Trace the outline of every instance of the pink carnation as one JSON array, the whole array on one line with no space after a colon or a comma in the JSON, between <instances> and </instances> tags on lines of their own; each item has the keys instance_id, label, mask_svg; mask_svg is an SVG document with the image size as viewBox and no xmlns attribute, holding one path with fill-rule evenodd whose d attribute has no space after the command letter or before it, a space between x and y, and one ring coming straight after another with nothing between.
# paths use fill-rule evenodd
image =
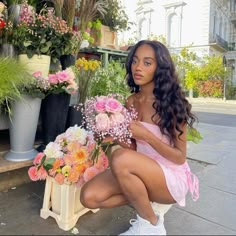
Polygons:
<instances>
[{"instance_id":1,"label":"pink carnation","mask_svg":"<svg viewBox=\"0 0 236 236\"><path fill-rule=\"evenodd\" d=\"M99 169L94 166L87 168L84 173L83 177L85 182L89 181L91 179L95 176L100 172Z\"/></svg>"},{"instance_id":2,"label":"pink carnation","mask_svg":"<svg viewBox=\"0 0 236 236\"><path fill-rule=\"evenodd\" d=\"M32 181L38 181L39 179L38 175L37 174L37 168L34 166L33 166L29 168L28 173L29 176Z\"/></svg>"},{"instance_id":3,"label":"pink carnation","mask_svg":"<svg viewBox=\"0 0 236 236\"><path fill-rule=\"evenodd\" d=\"M44 155L44 153L43 152L39 152L36 156L33 162L34 165L39 165L40 164L42 159Z\"/></svg>"},{"instance_id":4,"label":"pink carnation","mask_svg":"<svg viewBox=\"0 0 236 236\"><path fill-rule=\"evenodd\" d=\"M38 175L39 180L45 180L46 179L48 175L46 170L45 170L43 166L41 166L38 171L37 175Z\"/></svg>"},{"instance_id":5,"label":"pink carnation","mask_svg":"<svg viewBox=\"0 0 236 236\"><path fill-rule=\"evenodd\" d=\"M102 171L106 169L107 167L108 169L109 163L108 157L105 155L104 151L98 159L97 164L96 162L95 167Z\"/></svg>"},{"instance_id":6,"label":"pink carnation","mask_svg":"<svg viewBox=\"0 0 236 236\"><path fill-rule=\"evenodd\" d=\"M59 184L63 184L64 183L64 179L65 179L64 175L60 173L58 173L55 177L55 181Z\"/></svg>"},{"instance_id":7,"label":"pink carnation","mask_svg":"<svg viewBox=\"0 0 236 236\"><path fill-rule=\"evenodd\" d=\"M108 98L108 99L105 106L107 112L115 113L117 112L121 112L123 107L121 103L117 100L113 98Z\"/></svg>"}]
</instances>

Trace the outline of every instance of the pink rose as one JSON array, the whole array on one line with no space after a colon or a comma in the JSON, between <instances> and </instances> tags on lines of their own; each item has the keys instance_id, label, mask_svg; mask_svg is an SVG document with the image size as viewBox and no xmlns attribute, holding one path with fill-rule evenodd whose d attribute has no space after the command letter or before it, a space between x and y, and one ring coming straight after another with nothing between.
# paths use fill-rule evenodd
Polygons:
<instances>
[{"instance_id":1,"label":"pink rose","mask_svg":"<svg viewBox=\"0 0 236 236\"><path fill-rule=\"evenodd\" d=\"M57 75L53 74L49 74L48 78L51 85L52 84L57 84L58 82L58 80Z\"/></svg>"},{"instance_id":2,"label":"pink rose","mask_svg":"<svg viewBox=\"0 0 236 236\"><path fill-rule=\"evenodd\" d=\"M114 126L121 124L125 121L125 119L124 115L118 112L119 113L115 113L110 116L110 121L113 127Z\"/></svg>"},{"instance_id":3,"label":"pink rose","mask_svg":"<svg viewBox=\"0 0 236 236\"><path fill-rule=\"evenodd\" d=\"M101 112L105 112L105 101L101 101L103 100L96 102L95 104L95 108L96 112L101 113Z\"/></svg>"},{"instance_id":4,"label":"pink rose","mask_svg":"<svg viewBox=\"0 0 236 236\"><path fill-rule=\"evenodd\" d=\"M117 112L121 112L123 107L121 103L117 100L113 98L109 98L106 103L105 107L107 112L115 113Z\"/></svg>"},{"instance_id":5,"label":"pink rose","mask_svg":"<svg viewBox=\"0 0 236 236\"><path fill-rule=\"evenodd\" d=\"M99 131L107 131L109 129L110 125L110 121L108 115L104 113L98 113L100 114L96 115L95 119L96 123L96 127L98 130Z\"/></svg>"},{"instance_id":6,"label":"pink rose","mask_svg":"<svg viewBox=\"0 0 236 236\"><path fill-rule=\"evenodd\" d=\"M60 83L65 82L69 80L69 77L67 71L60 71L56 73L57 78Z\"/></svg>"}]
</instances>

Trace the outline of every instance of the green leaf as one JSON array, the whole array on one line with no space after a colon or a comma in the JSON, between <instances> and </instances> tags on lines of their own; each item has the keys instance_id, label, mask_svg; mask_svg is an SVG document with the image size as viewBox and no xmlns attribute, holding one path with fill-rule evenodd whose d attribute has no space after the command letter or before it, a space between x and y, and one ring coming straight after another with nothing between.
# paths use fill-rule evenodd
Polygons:
<instances>
[{"instance_id":1,"label":"green leaf","mask_svg":"<svg viewBox=\"0 0 236 236\"><path fill-rule=\"evenodd\" d=\"M203 138L198 130L192 127L193 128L188 127L187 130L187 141L191 141L197 144L203 139Z\"/></svg>"},{"instance_id":2,"label":"green leaf","mask_svg":"<svg viewBox=\"0 0 236 236\"><path fill-rule=\"evenodd\" d=\"M31 45L32 45L32 41L24 41L23 44L26 48L27 47Z\"/></svg>"}]
</instances>

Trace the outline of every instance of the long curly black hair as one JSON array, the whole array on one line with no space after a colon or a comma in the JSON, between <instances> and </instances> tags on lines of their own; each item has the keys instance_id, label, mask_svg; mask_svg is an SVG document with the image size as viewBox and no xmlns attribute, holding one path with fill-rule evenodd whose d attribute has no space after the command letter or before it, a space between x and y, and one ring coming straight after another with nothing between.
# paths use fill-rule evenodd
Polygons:
<instances>
[{"instance_id":1,"label":"long curly black hair","mask_svg":"<svg viewBox=\"0 0 236 236\"><path fill-rule=\"evenodd\" d=\"M157 41L145 40L141 40L135 45L131 48L128 56L126 62L126 77L128 85L131 89L131 93L136 93L140 91L139 86L135 84L132 74L131 69L133 58L137 49L142 45L146 44L153 48L155 55L157 64L157 68L154 75L154 82L155 86L153 92L156 99L152 106L156 112L152 117L153 122L155 123L154 118L157 114L160 118L157 124L160 128L161 132L169 137L172 142L176 141L176 130L179 131L179 139L183 132L181 129L181 125L184 121L189 127L192 127L194 122L197 120L197 117L191 113L192 106L185 97L184 93L181 88L180 82L176 73L176 69L169 52L167 48L161 43Z\"/></svg>"}]
</instances>

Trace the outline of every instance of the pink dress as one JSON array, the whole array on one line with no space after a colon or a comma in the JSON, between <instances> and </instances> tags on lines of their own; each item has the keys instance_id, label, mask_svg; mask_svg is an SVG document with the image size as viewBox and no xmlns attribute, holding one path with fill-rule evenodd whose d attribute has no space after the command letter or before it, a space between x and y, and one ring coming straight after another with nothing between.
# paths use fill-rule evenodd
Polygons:
<instances>
[{"instance_id":1,"label":"pink dress","mask_svg":"<svg viewBox=\"0 0 236 236\"><path fill-rule=\"evenodd\" d=\"M185 206L185 198L188 191L190 192L194 201L196 201L199 197L199 184L198 179L191 171L187 161L183 165L178 165L168 160L162 156L153 148L146 142L142 140L136 140L137 146L137 151L144 154L149 157L158 162L164 173L168 189L172 196L180 206ZM139 121L145 126L145 127L151 131L163 142L170 145L170 142L167 136L163 135L157 125Z\"/></svg>"}]
</instances>

